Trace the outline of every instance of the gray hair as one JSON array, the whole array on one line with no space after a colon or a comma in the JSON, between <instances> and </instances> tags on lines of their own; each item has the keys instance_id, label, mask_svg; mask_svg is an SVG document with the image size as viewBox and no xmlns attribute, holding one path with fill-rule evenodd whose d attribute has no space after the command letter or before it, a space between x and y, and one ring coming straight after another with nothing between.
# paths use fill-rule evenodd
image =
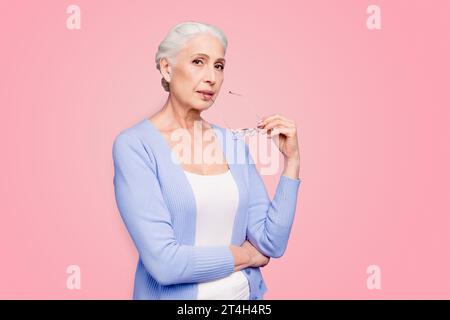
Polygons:
<instances>
[{"instance_id":1,"label":"gray hair","mask_svg":"<svg viewBox=\"0 0 450 320\"><path fill-rule=\"evenodd\" d=\"M216 37L221 42L224 47L224 51L226 52L228 42L225 35L218 27L208 24L191 21L187 21L178 24L172 27L164 39L160 44L157 52L155 56L156 67L161 73L160 66L160 59L166 58L171 66L175 66L176 62L176 57L186 43L188 41L196 36L204 33L208 33ZM165 91L169 91L169 83L162 76L161 83Z\"/></svg>"}]
</instances>

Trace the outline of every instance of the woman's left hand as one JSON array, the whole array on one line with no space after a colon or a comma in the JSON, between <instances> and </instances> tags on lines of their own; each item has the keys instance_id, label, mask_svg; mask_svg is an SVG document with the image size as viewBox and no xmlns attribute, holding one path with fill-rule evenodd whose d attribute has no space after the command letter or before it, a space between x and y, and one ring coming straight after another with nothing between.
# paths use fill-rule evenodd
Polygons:
<instances>
[{"instance_id":1,"label":"woman's left hand","mask_svg":"<svg viewBox=\"0 0 450 320\"><path fill-rule=\"evenodd\" d=\"M271 258L264 255L254 246L253 246L251 242L247 240L245 240L241 247L247 250L247 251L250 255L252 259L252 267L262 267L266 266L269 262Z\"/></svg>"},{"instance_id":2,"label":"woman's left hand","mask_svg":"<svg viewBox=\"0 0 450 320\"><path fill-rule=\"evenodd\" d=\"M263 132L267 133L268 138L273 138L276 145L287 160L294 159L300 159L296 125L293 121L286 118L278 114L267 116L268 117L263 117L257 125L258 128L263 129Z\"/></svg>"}]
</instances>

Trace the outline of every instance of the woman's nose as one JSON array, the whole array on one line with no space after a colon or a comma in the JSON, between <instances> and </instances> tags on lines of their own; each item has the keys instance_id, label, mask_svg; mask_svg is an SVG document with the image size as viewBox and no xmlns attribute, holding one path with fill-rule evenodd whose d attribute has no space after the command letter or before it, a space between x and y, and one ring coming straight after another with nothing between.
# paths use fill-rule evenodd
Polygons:
<instances>
[{"instance_id":1,"label":"woman's nose","mask_svg":"<svg viewBox=\"0 0 450 320\"><path fill-rule=\"evenodd\" d=\"M214 66L212 68L208 68L207 73L205 76L205 81L211 83L212 85L215 84L216 80L216 76Z\"/></svg>"}]
</instances>

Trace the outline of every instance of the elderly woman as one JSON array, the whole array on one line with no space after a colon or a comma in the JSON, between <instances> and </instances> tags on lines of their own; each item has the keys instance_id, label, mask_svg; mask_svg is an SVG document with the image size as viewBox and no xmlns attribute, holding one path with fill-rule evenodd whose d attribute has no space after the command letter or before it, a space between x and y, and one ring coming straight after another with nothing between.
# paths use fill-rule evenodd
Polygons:
<instances>
[{"instance_id":1,"label":"elderly woman","mask_svg":"<svg viewBox=\"0 0 450 320\"><path fill-rule=\"evenodd\" d=\"M230 138L230 131L203 119L201 113L211 107L220 90L224 78L225 58L227 40L222 31L211 25L188 21L174 26L160 45L156 57L156 66L162 75L162 87L169 92L167 101L160 110L119 133L113 144L114 186L116 201L121 216L139 254L134 284L133 299L262 299L267 289L259 268L268 264L270 257L280 258L285 251L295 213L299 184L299 150L295 123L279 115L263 117L256 126L269 138L273 139L284 158L284 170L279 180L273 200L269 199L265 186L244 140ZM182 157L175 157L173 151L181 147L189 154L214 154L215 161L189 161ZM236 161L235 154L241 154L243 161ZM185 139L179 141L180 132ZM205 134L196 134L199 129Z\"/></svg>"}]
</instances>

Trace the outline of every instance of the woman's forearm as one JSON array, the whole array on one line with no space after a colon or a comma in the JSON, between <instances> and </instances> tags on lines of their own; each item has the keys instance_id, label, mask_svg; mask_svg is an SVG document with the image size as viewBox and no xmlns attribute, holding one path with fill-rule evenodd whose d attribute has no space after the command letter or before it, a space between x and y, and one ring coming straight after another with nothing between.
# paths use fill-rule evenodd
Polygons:
<instances>
[{"instance_id":1,"label":"woman's forearm","mask_svg":"<svg viewBox=\"0 0 450 320\"><path fill-rule=\"evenodd\" d=\"M292 179L299 179L300 162L299 157L296 157L292 158L285 158L284 163L284 169L282 175L286 176Z\"/></svg>"}]
</instances>

